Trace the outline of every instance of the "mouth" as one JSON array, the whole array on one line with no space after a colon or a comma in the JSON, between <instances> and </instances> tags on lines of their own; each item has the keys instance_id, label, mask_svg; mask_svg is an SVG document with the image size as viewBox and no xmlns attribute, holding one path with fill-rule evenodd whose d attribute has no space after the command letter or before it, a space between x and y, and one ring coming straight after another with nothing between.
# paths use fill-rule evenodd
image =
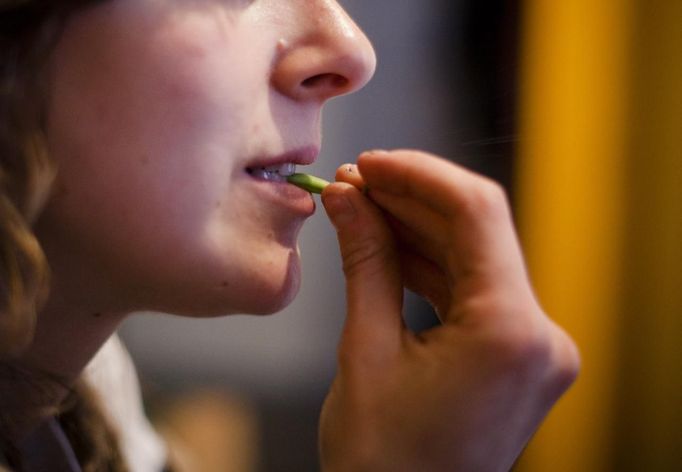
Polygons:
<instances>
[{"instance_id":1,"label":"mouth","mask_svg":"<svg viewBox=\"0 0 682 472\"><path fill-rule=\"evenodd\" d=\"M295 173L297 169L297 165L308 165L314 163L319 154L319 147L315 146L306 147L287 152L277 156L267 158L257 159L247 165L245 172L253 178L257 180L275 183L286 183L287 177Z\"/></svg>"},{"instance_id":2,"label":"mouth","mask_svg":"<svg viewBox=\"0 0 682 472\"><path fill-rule=\"evenodd\" d=\"M258 180L277 182L286 182L286 177L293 175L296 171L296 164L291 162L287 162L282 164L276 165L256 167L247 167L246 172L252 177Z\"/></svg>"},{"instance_id":3,"label":"mouth","mask_svg":"<svg viewBox=\"0 0 682 472\"><path fill-rule=\"evenodd\" d=\"M319 153L319 146L309 146L274 156L254 159L244 167L244 174L252 184L253 191L261 197L263 202L269 202L275 205L275 213L280 217L293 214L299 216L307 217L313 214L315 210L315 204L310 193L298 187L287 182L287 177L295 173L298 166L311 164L316 160ZM288 210L283 212L283 208Z\"/></svg>"}]
</instances>

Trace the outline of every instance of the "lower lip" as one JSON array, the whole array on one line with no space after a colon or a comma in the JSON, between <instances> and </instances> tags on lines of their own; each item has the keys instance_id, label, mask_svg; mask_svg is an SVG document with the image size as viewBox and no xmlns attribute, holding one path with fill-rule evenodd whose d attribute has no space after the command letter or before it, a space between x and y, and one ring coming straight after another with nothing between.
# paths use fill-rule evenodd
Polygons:
<instances>
[{"instance_id":1,"label":"lower lip","mask_svg":"<svg viewBox=\"0 0 682 472\"><path fill-rule=\"evenodd\" d=\"M284 181L272 181L255 178L247 173L246 175L249 180L265 198L281 207L283 207L297 214L304 216L311 216L315 210L315 204L311 194L308 192Z\"/></svg>"}]
</instances>

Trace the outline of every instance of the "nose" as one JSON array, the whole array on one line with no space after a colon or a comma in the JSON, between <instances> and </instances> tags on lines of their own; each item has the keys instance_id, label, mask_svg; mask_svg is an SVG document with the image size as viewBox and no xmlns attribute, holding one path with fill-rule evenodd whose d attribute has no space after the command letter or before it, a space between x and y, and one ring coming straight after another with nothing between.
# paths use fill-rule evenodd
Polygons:
<instances>
[{"instance_id":1,"label":"nose","mask_svg":"<svg viewBox=\"0 0 682 472\"><path fill-rule=\"evenodd\" d=\"M321 103L333 97L353 92L363 87L373 76L376 65L376 56L370 41L348 15L336 2L319 1L317 2L305 2L305 11L298 12L296 22L297 28L291 30L288 36L282 39L278 45L279 53L275 62L271 80L273 87L282 93L298 101L316 101Z\"/></svg>"}]
</instances>

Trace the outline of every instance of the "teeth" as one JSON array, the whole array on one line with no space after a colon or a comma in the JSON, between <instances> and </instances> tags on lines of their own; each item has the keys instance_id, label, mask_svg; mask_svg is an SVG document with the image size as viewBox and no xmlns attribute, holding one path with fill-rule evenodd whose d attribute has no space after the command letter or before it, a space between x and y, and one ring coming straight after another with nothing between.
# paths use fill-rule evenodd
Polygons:
<instances>
[{"instance_id":1,"label":"teeth","mask_svg":"<svg viewBox=\"0 0 682 472\"><path fill-rule=\"evenodd\" d=\"M278 165L270 166L262 168L264 170L268 172L274 172L280 175L285 176L289 176L295 173L296 169L296 165L292 163L285 163Z\"/></svg>"},{"instance_id":2,"label":"teeth","mask_svg":"<svg viewBox=\"0 0 682 472\"><path fill-rule=\"evenodd\" d=\"M296 165L292 163L286 163L284 164L248 169L249 173L254 177L259 179L271 181L285 181L287 176L293 175L296 171Z\"/></svg>"}]
</instances>

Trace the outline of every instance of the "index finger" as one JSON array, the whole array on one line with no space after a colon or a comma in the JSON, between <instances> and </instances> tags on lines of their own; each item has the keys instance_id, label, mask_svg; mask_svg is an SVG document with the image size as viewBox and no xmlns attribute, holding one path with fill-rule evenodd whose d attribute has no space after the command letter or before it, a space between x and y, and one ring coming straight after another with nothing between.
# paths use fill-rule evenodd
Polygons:
<instances>
[{"instance_id":1,"label":"index finger","mask_svg":"<svg viewBox=\"0 0 682 472\"><path fill-rule=\"evenodd\" d=\"M394 206L380 205L390 200L383 195L417 201L447 220L447 243L442 257L456 285L459 299L464 299L463 294L470 295L481 290L501 290L507 293L528 293L528 282L522 255L516 236L507 200L502 188L491 180L467 170L444 159L418 151L399 150L391 152L371 152L360 155L358 162L359 169L370 190L369 197L376 190L383 194L378 203L383 209L395 212L399 220L409 227L418 227L412 220L422 218L421 214L403 214L404 205Z\"/></svg>"},{"instance_id":2,"label":"index finger","mask_svg":"<svg viewBox=\"0 0 682 472\"><path fill-rule=\"evenodd\" d=\"M492 181L440 157L420 151L412 150L398 150L394 151L371 151L361 154L358 159L358 167L369 189L377 189L400 196L410 197L422 202L444 216L453 216L453 210L466 205L471 196L483 186L495 185Z\"/></svg>"}]
</instances>

